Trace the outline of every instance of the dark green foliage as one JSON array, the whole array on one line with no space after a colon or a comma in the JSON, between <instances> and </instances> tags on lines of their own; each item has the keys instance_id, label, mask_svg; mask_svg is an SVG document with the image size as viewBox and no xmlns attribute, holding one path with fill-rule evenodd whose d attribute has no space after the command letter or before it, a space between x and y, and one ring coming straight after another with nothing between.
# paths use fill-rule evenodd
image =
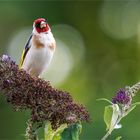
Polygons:
<instances>
[{"instance_id":1,"label":"dark green foliage","mask_svg":"<svg viewBox=\"0 0 140 140\"><path fill-rule=\"evenodd\" d=\"M80 123L76 123L76 124L70 126L69 128L65 129L61 135L61 140L79 140L79 136L80 134L82 129L82 125Z\"/></svg>"}]
</instances>

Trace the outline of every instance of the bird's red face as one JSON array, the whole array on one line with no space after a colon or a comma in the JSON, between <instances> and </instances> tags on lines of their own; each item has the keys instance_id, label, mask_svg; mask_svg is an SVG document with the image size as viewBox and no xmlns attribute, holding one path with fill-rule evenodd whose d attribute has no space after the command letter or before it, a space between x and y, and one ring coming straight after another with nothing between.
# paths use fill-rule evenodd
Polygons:
<instances>
[{"instance_id":1,"label":"bird's red face","mask_svg":"<svg viewBox=\"0 0 140 140\"><path fill-rule=\"evenodd\" d=\"M35 20L33 25L37 32L40 33L46 32L50 29L48 24L44 18L40 18L36 20Z\"/></svg>"}]
</instances>

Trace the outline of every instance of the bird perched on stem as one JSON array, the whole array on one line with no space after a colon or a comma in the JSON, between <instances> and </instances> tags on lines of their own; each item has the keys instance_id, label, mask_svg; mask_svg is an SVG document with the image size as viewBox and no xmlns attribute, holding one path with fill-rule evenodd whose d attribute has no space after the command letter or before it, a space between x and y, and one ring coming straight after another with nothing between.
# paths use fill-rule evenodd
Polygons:
<instances>
[{"instance_id":1,"label":"bird perched on stem","mask_svg":"<svg viewBox=\"0 0 140 140\"><path fill-rule=\"evenodd\" d=\"M48 66L51 61L52 58L55 50L56 45L55 40L52 33L50 28L47 22L44 18L38 18L40 19L36 19L33 24L33 29L32 33L29 38L26 44L22 54L19 66L19 68L23 69L28 73L33 76L34 76L38 77Z\"/></svg>"}]
</instances>

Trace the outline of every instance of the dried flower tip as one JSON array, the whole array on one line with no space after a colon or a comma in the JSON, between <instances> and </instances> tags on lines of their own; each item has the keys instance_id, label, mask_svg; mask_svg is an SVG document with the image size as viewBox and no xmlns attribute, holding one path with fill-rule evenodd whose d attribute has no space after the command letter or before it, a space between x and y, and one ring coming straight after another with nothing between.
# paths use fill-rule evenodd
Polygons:
<instances>
[{"instance_id":1,"label":"dried flower tip","mask_svg":"<svg viewBox=\"0 0 140 140\"><path fill-rule=\"evenodd\" d=\"M129 94L130 94L133 98L140 89L140 82L137 83L131 87L127 86L126 89Z\"/></svg>"}]
</instances>

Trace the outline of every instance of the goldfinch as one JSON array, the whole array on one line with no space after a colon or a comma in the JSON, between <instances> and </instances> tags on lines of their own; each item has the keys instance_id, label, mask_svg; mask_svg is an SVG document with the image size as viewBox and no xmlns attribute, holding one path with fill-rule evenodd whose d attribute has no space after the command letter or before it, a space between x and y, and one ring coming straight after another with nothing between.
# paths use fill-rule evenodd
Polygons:
<instances>
[{"instance_id":1,"label":"goldfinch","mask_svg":"<svg viewBox=\"0 0 140 140\"><path fill-rule=\"evenodd\" d=\"M36 19L33 24L33 29L32 33L29 38L26 44L22 54L19 66L19 68L23 69L32 76L38 77L48 66L51 61L56 47L56 43L50 28L47 22L44 18L38 18L40 19Z\"/></svg>"}]
</instances>

